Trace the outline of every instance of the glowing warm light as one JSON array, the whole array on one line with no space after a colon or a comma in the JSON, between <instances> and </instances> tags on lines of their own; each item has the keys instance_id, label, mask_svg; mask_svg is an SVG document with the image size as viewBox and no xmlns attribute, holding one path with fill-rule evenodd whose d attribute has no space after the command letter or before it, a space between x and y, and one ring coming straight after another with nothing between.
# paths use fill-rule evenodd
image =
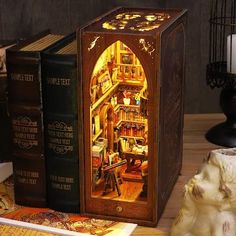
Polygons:
<instances>
[{"instance_id":1,"label":"glowing warm light","mask_svg":"<svg viewBox=\"0 0 236 236\"><path fill-rule=\"evenodd\" d=\"M104 22L102 27L109 30L116 30L117 28L109 23L110 22Z\"/></svg>"},{"instance_id":2,"label":"glowing warm light","mask_svg":"<svg viewBox=\"0 0 236 236\"><path fill-rule=\"evenodd\" d=\"M170 18L170 14L160 13L148 14L146 15L142 13L138 14L137 12L132 14L132 12L128 14L123 13L116 15L114 19L112 19L103 23L102 27L105 29L110 30L114 30L118 29L122 30L141 31L139 32L150 31L156 29L161 25L161 23Z\"/></svg>"},{"instance_id":3,"label":"glowing warm light","mask_svg":"<svg viewBox=\"0 0 236 236\"><path fill-rule=\"evenodd\" d=\"M149 15L145 16L145 19L149 21L155 21L157 18L157 16L153 15Z\"/></svg>"},{"instance_id":4,"label":"glowing warm light","mask_svg":"<svg viewBox=\"0 0 236 236\"><path fill-rule=\"evenodd\" d=\"M115 19L116 18L117 19L123 19L121 18L128 20L135 19L141 17L141 15L139 14L127 14L124 13L116 15Z\"/></svg>"},{"instance_id":5,"label":"glowing warm light","mask_svg":"<svg viewBox=\"0 0 236 236\"><path fill-rule=\"evenodd\" d=\"M146 182L142 184L147 186L147 176L145 179L143 174L148 168L147 162L148 150L148 134L147 105L148 97L147 82L143 67L134 52L122 42L118 40L105 49L98 59L93 71L90 82L90 102L91 100L90 113L91 154L92 176L92 197L97 197L122 201L135 202L140 197L139 201L147 201L147 191L140 184L134 185L129 183L134 179ZM141 49L149 53L153 50L152 44L144 39L140 39ZM132 189L132 194L126 195L125 184L118 180L125 177L128 179L126 184ZM89 48L94 48L99 37L94 37ZM116 27L124 27L129 22L126 20L119 20L121 24ZM113 25L106 24L106 25L113 29ZM117 17L132 17L123 15ZM108 183L115 188L109 188ZM135 157L135 162L130 161ZM135 168L140 165L139 169ZM146 162L146 165L141 164Z\"/></svg>"}]
</instances>

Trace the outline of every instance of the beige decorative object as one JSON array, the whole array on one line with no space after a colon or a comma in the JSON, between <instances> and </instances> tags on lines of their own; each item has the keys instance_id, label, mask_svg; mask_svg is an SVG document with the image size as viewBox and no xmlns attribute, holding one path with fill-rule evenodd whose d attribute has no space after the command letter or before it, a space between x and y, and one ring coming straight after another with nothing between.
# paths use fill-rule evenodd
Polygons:
<instances>
[{"instance_id":1,"label":"beige decorative object","mask_svg":"<svg viewBox=\"0 0 236 236\"><path fill-rule=\"evenodd\" d=\"M180 210L178 215L174 221L171 230L171 236L236 236L236 148L230 148L228 149L219 149L211 151L208 157L204 162L199 174L196 174L185 186L185 194L182 208Z\"/></svg>"}]
</instances>

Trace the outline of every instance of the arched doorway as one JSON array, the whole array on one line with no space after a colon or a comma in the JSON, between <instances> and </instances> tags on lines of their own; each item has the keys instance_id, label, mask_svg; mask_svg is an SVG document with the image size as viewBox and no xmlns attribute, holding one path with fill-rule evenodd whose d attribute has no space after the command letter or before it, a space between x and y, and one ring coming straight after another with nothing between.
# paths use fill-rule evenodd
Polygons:
<instances>
[{"instance_id":1,"label":"arched doorway","mask_svg":"<svg viewBox=\"0 0 236 236\"><path fill-rule=\"evenodd\" d=\"M90 115L91 145L92 185L92 196L96 197L127 201L147 201L147 195L148 156L148 120L147 118L148 86L144 70L139 60L129 47L120 41L116 41L103 52L98 59L94 67L90 82Z\"/></svg>"},{"instance_id":2,"label":"arched doorway","mask_svg":"<svg viewBox=\"0 0 236 236\"><path fill-rule=\"evenodd\" d=\"M101 109L101 129L103 130L102 137L106 139L107 139L107 148L109 152L114 152L114 115L114 111L113 106L109 103L107 104L105 104Z\"/></svg>"}]
</instances>

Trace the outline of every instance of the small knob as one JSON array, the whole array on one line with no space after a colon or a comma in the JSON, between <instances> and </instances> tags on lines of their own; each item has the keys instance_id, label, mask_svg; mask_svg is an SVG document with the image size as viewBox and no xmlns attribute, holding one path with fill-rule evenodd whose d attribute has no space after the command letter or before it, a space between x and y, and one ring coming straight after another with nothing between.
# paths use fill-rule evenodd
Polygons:
<instances>
[{"instance_id":1,"label":"small knob","mask_svg":"<svg viewBox=\"0 0 236 236\"><path fill-rule=\"evenodd\" d=\"M123 208L121 206L117 206L116 209L116 210L118 213L122 212Z\"/></svg>"}]
</instances>

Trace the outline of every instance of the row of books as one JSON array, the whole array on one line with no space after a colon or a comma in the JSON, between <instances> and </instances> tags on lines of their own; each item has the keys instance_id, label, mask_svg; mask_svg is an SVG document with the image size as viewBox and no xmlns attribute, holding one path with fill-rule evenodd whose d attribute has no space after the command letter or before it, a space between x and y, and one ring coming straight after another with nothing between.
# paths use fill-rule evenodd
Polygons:
<instances>
[{"instance_id":1,"label":"row of books","mask_svg":"<svg viewBox=\"0 0 236 236\"><path fill-rule=\"evenodd\" d=\"M66 36L52 34L48 29L35 36L21 42L6 50L6 62L8 85L8 104L10 116L10 134L11 155L13 163L14 182L15 200L17 204L38 207L49 207L53 209L68 212L79 212L80 207L79 186L78 133L78 127L77 88L78 84L77 75L77 46L75 33Z\"/></svg>"}]
</instances>

